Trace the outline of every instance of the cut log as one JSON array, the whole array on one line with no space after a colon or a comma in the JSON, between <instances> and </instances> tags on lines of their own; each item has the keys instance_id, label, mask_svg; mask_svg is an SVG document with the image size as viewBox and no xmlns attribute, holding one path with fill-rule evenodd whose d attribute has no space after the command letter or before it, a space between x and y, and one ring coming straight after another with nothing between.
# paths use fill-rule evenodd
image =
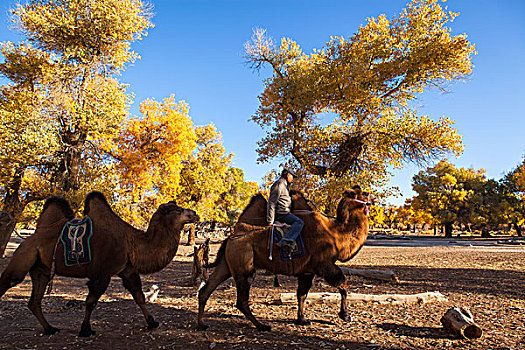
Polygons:
<instances>
[{"instance_id":1,"label":"cut log","mask_svg":"<svg viewBox=\"0 0 525 350\"><path fill-rule=\"evenodd\" d=\"M399 282L399 279L395 272L390 270L379 270L361 269L347 268L349 267L339 266L343 272L349 275L355 275L367 278L392 282Z\"/></svg>"},{"instance_id":2,"label":"cut log","mask_svg":"<svg viewBox=\"0 0 525 350\"><path fill-rule=\"evenodd\" d=\"M447 301L447 298L442 294L438 292L428 292L410 295L398 294L386 294L376 295L368 294L348 293L347 300L349 303L364 302L368 302L389 303L394 304L416 302L423 304L425 303L439 301ZM306 300L311 302L328 301L340 301L340 293L309 293ZM297 302L296 293L281 293L279 302L283 304Z\"/></svg>"},{"instance_id":3,"label":"cut log","mask_svg":"<svg viewBox=\"0 0 525 350\"><path fill-rule=\"evenodd\" d=\"M482 329L474 322L473 317L469 310L465 307L457 308L459 307L454 307L449 309L441 319L441 322L445 328L455 336L464 338L469 339L473 339L480 338L483 333Z\"/></svg>"}]
</instances>

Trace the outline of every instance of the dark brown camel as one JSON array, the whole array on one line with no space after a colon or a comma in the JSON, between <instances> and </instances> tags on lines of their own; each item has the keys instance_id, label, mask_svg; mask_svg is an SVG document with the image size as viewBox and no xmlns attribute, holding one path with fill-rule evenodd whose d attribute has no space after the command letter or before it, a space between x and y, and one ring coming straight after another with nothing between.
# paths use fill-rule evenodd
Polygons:
<instances>
[{"instance_id":1,"label":"dark brown camel","mask_svg":"<svg viewBox=\"0 0 525 350\"><path fill-rule=\"evenodd\" d=\"M302 236L306 252L305 256L287 261L281 261L277 247L273 249L273 259L269 260L269 230L266 226L266 199L261 195L254 196L240 217L233 234L224 241L217 254L213 272L208 281L199 291L198 329L203 330L208 327L202 321L207 300L219 284L233 276L236 283L237 293L236 307L260 330L270 330L270 327L259 322L252 313L249 307L249 299L250 281L257 269L264 269L277 274L298 276L297 296L298 300L298 311L296 324L303 325L310 323L304 318L304 302L315 275L321 276L332 286L338 288L341 295L341 307L338 315L345 321L347 317L346 280L343 272L335 263L339 261L346 262L356 255L366 240L368 233L368 218L365 214L368 194L361 191L359 185L344 192L337 208L337 218L333 220L311 209L306 199L297 191L291 191L294 213L305 221ZM296 211L303 209L303 213Z\"/></svg>"},{"instance_id":2,"label":"dark brown camel","mask_svg":"<svg viewBox=\"0 0 525 350\"><path fill-rule=\"evenodd\" d=\"M66 266L64 260L63 244L58 244L56 250L56 274L62 276L86 278L89 291L86 301L86 309L79 336L87 337L94 334L90 325L90 316L101 296L106 290L113 275L117 275L122 279L124 287L130 292L143 313L150 330L159 326L146 308L139 274L149 274L163 269L175 256L179 244L181 229L185 223L195 222L200 219L193 210L184 209L176 205L173 201L160 205L151 218L147 232L137 230L117 216L110 207L104 196L99 192L92 192L86 198L84 204L84 215L89 216L93 223L93 234L91 238L91 249L92 259L90 263L73 266ZM9 264L0 277L0 298L10 288L23 281L28 271L32 280L32 292L28 306L43 327L45 334L54 334L59 330L48 323L41 310L41 301L49 281L54 249L64 224L75 217L66 199L53 197L47 200L38 221L35 233L24 241L15 252Z\"/></svg>"}]
</instances>

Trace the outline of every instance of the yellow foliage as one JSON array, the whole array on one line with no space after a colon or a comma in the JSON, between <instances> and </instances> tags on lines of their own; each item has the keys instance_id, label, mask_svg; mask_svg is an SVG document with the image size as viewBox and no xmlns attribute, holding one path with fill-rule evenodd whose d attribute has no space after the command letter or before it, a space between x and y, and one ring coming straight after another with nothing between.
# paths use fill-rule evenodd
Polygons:
<instances>
[{"instance_id":1,"label":"yellow foliage","mask_svg":"<svg viewBox=\"0 0 525 350\"><path fill-rule=\"evenodd\" d=\"M465 35L452 35L446 24L454 19L455 13L445 11L436 0L413 0L399 16L390 20L383 16L371 18L350 38L333 36L324 47L309 54L303 53L298 44L288 38L282 39L279 47L275 47L272 40L267 37L264 30L256 30L251 42L245 45L247 58L255 69L267 63L273 68L273 76L265 81L265 90L259 97L260 107L251 119L267 130L266 136L258 142L259 161L264 162L281 157L289 161L291 157L312 175L349 177L363 170L379 176L386 173L389 167L400 167L403 161L424 161L449 152L459 154L462 149L461 138L453 127L453 121L443 117L436 121L428 116L418 116L408 103L429 85L439 85L448 80L459 79L471 73L472 67L470 59L475 52L472 44L467 41ZM326 116L334 117L326 124Z\"/></svg>"},{"instance_id":2,"label":"yellow foliage","mask_svg":"<svg viewBox=\"0 0 525 350\"><path fill-rule=\"evenodd\" d=\"M140 106L142 117L131 118L124 122L120 133L109 146L108 151L118 160L117 169L119 173L122 191L129 191L132 201L138 201L144 197L156 197L159 201L170 200L176 197L179 191L180 173L182 166L182 161L187 158L196 147L196 137L191 119L188 114L189 108L185 102L175 102L173 95L160 102L149 100L143 101Z\"/></svg>"}]
</instances>

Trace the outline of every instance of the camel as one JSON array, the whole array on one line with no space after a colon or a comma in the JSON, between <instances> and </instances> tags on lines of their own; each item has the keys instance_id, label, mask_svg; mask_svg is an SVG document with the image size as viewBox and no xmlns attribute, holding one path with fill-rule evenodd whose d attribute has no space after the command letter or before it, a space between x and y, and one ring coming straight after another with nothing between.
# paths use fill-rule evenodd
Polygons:
<instances>
[{"instance_id":1,"label":"camel","mask_svg":"<svg viewBox=\"0 0 525 350\"><path fill-rule=\"evenodd\" d=\"M272 328L258 321L251 312L248 302L249 298L250 282L253 278L256 270L263 269L274 273L298 277L297 297L298 301L297 325L305 325L309 324L304 315L304 302L315 275L321 276L332 286L338 288L341 298L341 306L338 314L341 319L347 320L347 286L344 272L336 265L336 261L346 262L355 256L363 245L368 235L368 219L367 215L368 195L357 185L343 193L337 208L337 216L335 220L313 210L300 192L291 191L294 214L302 218L305 224L302 233L306 255L292 260L284 261L280 260L278 248L274 247L271 261L269 246L270 233L266 223L266 199L260 194L253 197L241 215L232 235L224 241L218 251L216 261L209 266L215 267L207 283L198 292L199 305L197 330L204 330L209 327L203 323L204 310L207 301L217 286L232 276L236 282L237 296L236 307L249 319L258 330L268 331Z\"/></svg>"},{"instance_id":2,"label":"camel","mask_svg":"<svg viewBox=\"0 0 525 350\"><path fill-rule=\"evenodd\" d=\"M86 337L95 334L90 325L90 317L99 299L106 290L113 275L118 275L122 280L124 286L131 294L143 313L150 330L160 326L146 308L139 274L147 274L159 271L170 263L177 252L181 230L184 224L199 221L198 215L192 210L181 208L173 201L160 205L150 220L149 226L145 232L134 228L119 217L111 208L103 194L99 192L90 192L84 202L84 215L91 218L93 225L93 234L91 238L91 247L92 259L90 263L66 267L63 244L56 244L63 227L67 222L74 218L74 214L68 202L61 197L50 197L45 203L37 223L36 231L17 248L9 264L0 277L0 298L12 287L23 281L28 271L32 281L32 292L28 306L42 326L46 335L53 334L60 330L49 324L42 313L41 301L50 278L53 256L55 256L55 271L56 275L78 278L88 278L87 284L89 291L85 306L85 314L79 336Z\"/></svg>"}]
</instances>

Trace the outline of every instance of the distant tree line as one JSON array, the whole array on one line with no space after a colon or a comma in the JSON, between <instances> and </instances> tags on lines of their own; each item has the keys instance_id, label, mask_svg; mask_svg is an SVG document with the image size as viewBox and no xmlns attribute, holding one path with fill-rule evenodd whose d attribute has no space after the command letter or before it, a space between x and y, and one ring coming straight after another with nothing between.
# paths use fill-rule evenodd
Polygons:
<instances>
[{"instance_id":1,"label":"distant tree line","mask_svg":"<svg viewBox=\"0 0 525 350\"><path fill-rule=\"evenodd\" d=\"M522 227L525 221L525 158L521 164L498 180L486 178L484 170L457 168L446 160L442 160L436 165L418 173L413 178L413 188L417 195L407 201L402 207L378 207L373 210L372 221L377 224L388 227L399 225L415 229L416 225L426 225L436 228L443 228L446 237L451 237L454 225L466 232L477 230L481 231L482 236L489 236L489 232L497 230L504 225L508 229L513 228L518 236L522 237Z\"/></svg>"}]
</instances>

